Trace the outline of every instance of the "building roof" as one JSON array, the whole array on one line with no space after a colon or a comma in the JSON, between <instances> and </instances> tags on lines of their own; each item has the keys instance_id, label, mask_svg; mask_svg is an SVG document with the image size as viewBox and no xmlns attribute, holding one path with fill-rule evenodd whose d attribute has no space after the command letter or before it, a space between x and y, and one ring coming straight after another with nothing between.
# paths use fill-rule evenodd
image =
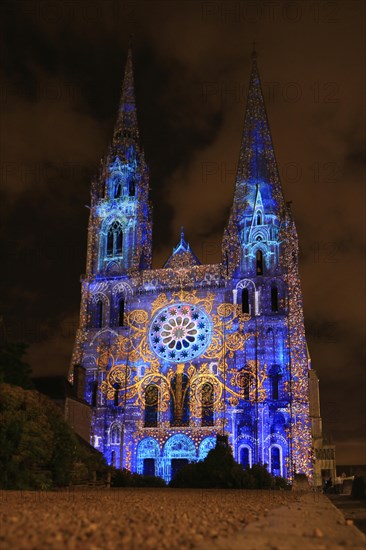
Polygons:
<instances>
[{"instance_id":1,"label":"building roof","mask_svg":"<svg viewBox=\"0 0 366 550\"><path fill-rule=\"evenodd\" d=\"M37 377L32 379L36 390L50 398L53 401L59 404L64 403L67 398L87 404L84 400L80 400L77 396L74 386L68 381L66 377L62 376L45 376L43 377Z\"/></svg>"},{"instance_id":2,"label":"building roof","mask_svg":"<svg viewBox=\"0 0 366 550\"><path fill-rule=\"evenodd\" d=\"M185 240L184 233L184 229L182 226L181 231L181 236L180 241L176 247L173 250L172 254L167 261L164 266L164 268L172 268L176 269L183 268L188 268L197 265L201 265L201 263L197 257L193 252L190 247L189 243Z\"/></svg>"}]
</instances>

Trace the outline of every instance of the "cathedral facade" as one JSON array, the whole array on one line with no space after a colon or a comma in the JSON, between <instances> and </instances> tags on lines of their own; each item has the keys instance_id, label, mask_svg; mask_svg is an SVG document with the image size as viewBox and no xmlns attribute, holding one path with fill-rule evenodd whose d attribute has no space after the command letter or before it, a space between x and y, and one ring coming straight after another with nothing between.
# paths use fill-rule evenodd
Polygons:
<instances>
[{"instance_id":1,"label":"cathedral facade","mask_svg":"<svg viewBox=\"0 0 366 550\"><path fill-rule=\"evenodd\" d=\"M107 463L139 473L158 475L169 481L177 470L189 461L202 460L215 445L217 435L226 434L236 460L244 466L265 463L271 473L291 479L297 472L312 476L313 468L311 422L309 406L309 361L306 344L298 263L297 235L289 206L284 200L263 98L255 53L253 55L242 142L231 211L223 236L221 263L202 265L186 241L183 230L178 244L162 269L152 269L152 211L149 199L149 172L139 140L131 55L129 51L125 72L120 105L112 142L96 179L92 182L86 272L82 279L80 323L72 363L85 369L85 398L92 407L91 443L106 456Z\"/></svg>"}]
</instances>

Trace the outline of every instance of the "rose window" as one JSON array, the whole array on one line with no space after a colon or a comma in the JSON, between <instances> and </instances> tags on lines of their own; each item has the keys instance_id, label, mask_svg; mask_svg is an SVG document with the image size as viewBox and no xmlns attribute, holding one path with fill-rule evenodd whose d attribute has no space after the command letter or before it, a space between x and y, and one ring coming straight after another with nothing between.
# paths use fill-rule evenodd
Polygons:
<instances>
[{"instance_id":1,"label":"rose window","mask_svg":"<svg viewBox=\"0 0 366 550\"><path fill-rule=\"evenodd\" d=\"M189 361L204 352L211 340L211 323L209 318L205 311L191 304L183 304L179 303L165 308L159 311L154 317L150 326L149 335L150 344L152 349L160 358L177 363Z\"/></svg>"}]
</instances>

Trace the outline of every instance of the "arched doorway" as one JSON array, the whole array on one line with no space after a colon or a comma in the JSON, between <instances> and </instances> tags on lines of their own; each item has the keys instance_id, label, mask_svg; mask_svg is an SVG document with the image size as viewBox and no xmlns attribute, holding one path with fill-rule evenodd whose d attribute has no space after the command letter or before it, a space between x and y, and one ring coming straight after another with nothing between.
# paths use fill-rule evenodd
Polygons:
<instances>
[{"instance_id":1,"label":"arched doorway","mask_svg":"<svg viewBox=\"0 0 366 550\"><path fill-rule=\"evenodd\" d=\"M144 439L138 444L137 451L137 469L138 473L146 475L153 475L151 476L159 475L158 468L158 460L160 453L160 448L158 443L153 437L149 437Z\"/></svg>"},{"instance_id":2,"label":"arched doorway","mask_svg":"<svg viewBox=\"0 0 366 550\"><path fill-rule=\"evenodd\" d=\"M167 440L164 447L163 458L163 476L166 481L170 481L181 468L188 463L196 460L196 450L193 442L186 434L175 434Z\"/></svg>"},{"instance_id":3,"label":"arched doorway","mask_svg":"<svg viewBox=\"0 0 366 550\"><path fill-rule=\"evenodd\" d=\"M198 455L199 460L204 460L211 449L214 449L216 445L216 438L212 436L210 436L202 440L199 446L199 457Z\"/></svg>"}]
</instances>

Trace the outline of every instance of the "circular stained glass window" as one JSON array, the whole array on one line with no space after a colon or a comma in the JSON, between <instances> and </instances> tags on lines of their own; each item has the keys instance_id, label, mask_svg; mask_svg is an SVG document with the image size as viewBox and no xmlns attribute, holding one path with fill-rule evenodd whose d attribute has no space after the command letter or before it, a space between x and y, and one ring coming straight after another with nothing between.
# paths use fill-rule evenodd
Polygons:
<instances>
[{"instance_id":1,"label":"circular stained glass window","mask_svg":"<svg viewBox=\"0 0 366 550\"><path fill-rule=\"evenodd\" d=\"M191 304L179 303L167 307L159 311L154 317L151 323L149 331L149 338L151 347L157 356L168 361L179 363L189 361L204 352L211 340L211 323L209 318L205 311Z\"/></svg>"}]
</instances>

